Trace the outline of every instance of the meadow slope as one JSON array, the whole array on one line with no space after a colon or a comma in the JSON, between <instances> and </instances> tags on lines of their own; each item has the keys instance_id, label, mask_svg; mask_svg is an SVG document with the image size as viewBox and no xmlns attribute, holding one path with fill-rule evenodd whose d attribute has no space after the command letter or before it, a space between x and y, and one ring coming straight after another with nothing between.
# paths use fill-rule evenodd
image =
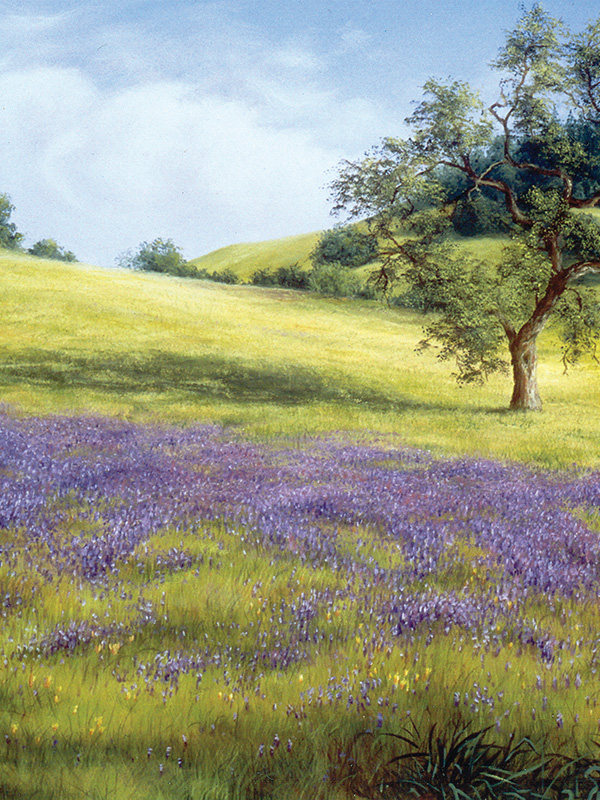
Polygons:
<instances>
[{"instance_id":1,"label":"meadow slope","mask_svg":"<svg viewBox=\"0 0 600 800\"><path fill-rule=\"evenodd\" d=\"M531 461L551 466L599 464L600 424L597 409L600 385L600 369L591 359L563 376L559 348L550 333L541 338L540 386L545 406L543 414L522 415L505 412L511 390L508 377L497 376L483 387L460 388L453 382L450 365L437 362L434 353L415 354L423 320L419 314L387 308L382 302L327 299L292 291L236 286L41 260L6 252L0 254L0 287L3 308L0 323L0 391L3 402L27 413L95 412L131 419L181 423L208 422L230 425L253 437L303 436L322 431L378 431L405 443L444 453L470 453Z\"/></svg>"},{"instance_id":2,"label":"meadow slope","mask_svg":"<svg viewBox=\"0 0 600 800\"><path fill-rule=\"evenodd\" d=\"M281 267L286 267L296 264L305 269L310 268L310 255L319 240L320 231L296 236L285 237L280 239L230 245L191 260L191 263L200 269L206 269L208 273L231 271L237 276L240 282L248 282L256 271L263 269L274 271Z\"/></svg>"}]
</instances>

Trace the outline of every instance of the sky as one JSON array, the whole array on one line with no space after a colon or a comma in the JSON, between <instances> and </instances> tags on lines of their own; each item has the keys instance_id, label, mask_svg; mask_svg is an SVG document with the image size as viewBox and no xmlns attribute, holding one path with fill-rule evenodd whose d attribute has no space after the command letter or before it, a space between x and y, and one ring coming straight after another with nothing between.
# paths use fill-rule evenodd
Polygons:
<instances>
[{"instance_id":1,"label":"sky","mask_svg":"<svg viewBox=\"0 0 600 800\"><path fill-rule=\"evenodd\" d=\"M3 0L0 6L0 193L8 194L15 208L12 218L29 246L42 238L53 238L84 262L113 267L122 256L157 238L172 239L189 260L228 244L274 238L330 228L339 221L330 214L329 186L342 160L359 158L385 136L405 135L404 119L410 114L427 78L466 80L492 94L498 78L488 67L524 7L515 0L278 0L81 0ZM597 0L549 0L542 5L576 31L600 16Z\"/></svg>"}]
</instances>

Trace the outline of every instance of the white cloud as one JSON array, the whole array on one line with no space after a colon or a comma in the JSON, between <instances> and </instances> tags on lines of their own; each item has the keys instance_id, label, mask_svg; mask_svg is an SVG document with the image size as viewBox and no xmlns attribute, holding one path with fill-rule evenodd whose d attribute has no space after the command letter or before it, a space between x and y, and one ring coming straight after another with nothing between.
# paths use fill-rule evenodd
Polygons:
<instances>
[{"instance_id":1,"label":"white cloud","mask_svg":"<svg viewBox=\"0 0 600 800\"><path fill-rule=\"evenodd\" d=\"M339 50L344 54L364 50L368 47L373 47L373 36L362 29L358 28L346 23L340 32L340 46Z\"/></svg>"},{"instance_id":2,"label":"white cloud","mask_svg":"<svg viewBox=\"0 0 600 800\"><path fill-rule=\"evenodd\" d=\"M2 24L3 36L9 36L13 35L30 37L35 36L41 33L46 33L63 25L70 15L68 13L44 14L8 13L2 19Z\"/></svg>"},{"instance_id":3,"label":"white cloud","mask_svg":"<svg viewBox=\"0 0 600 800\"><path fill-rule=\"evenodd\" d=\"M83 258L111 263L118 253L154 236L172 236L190 258L214 247L247 238L265 238L322 227L328 211L322 187L326 170L338 159L337 153L319 143L309 131L264 125L257 110L239 100L209 95L196 96L188 85L178 82L152 83L110 93L101 93L78 71L44 69L5 75L0 81L0 93L4 98L1 147L6 155L0 167L0 187L10 193L17 210L16 221L35 238L52 235Z\"/></svg>"},{"instance_id":4,"label":"white cloud","mask_svg":"<svg viewBox=\"0 0 600 800\"><path fill-rule=\"evenodd\" d=\"M232 242L289 235L332 225L324 185L341 158L358 156L376 137L398 130L380 103L357 92L341 91L332 78L337 53L320 53L305 40L266 41L251 31L217 25L171 42L163 29L128 23L90 25L83 12L21 18L11 15L14 37L0 66L0 191L10 194L16 209L14 219L31 241L50 235L81 258L109 265L119 253L157 236L172 237L190 258ZM367 42L361 30L347 28L337 40L345 52ZM29 40L27 67L22 56L24 38Z\"/></svg>"}]
</instances>

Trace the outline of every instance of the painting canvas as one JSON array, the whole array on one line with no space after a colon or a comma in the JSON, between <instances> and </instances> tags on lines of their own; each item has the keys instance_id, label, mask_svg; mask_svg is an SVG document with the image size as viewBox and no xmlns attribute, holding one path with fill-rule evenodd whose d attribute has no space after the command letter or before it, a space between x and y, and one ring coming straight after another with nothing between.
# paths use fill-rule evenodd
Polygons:
<instances>
[{"instance_id":1,"label":"painting canvas","mask_svg":"<svg viewBox=\"0 0 600 800\"><path fill-rule=\"evenodd\" d=\"M240 798L421 798L594 798L600 796L598 639L600 578L599 368L595 350L600 328L600 18L593 2L531 4L381 0L161 2L6 1L0 11L0 643L0 797L50 800Z\"/></svg>"}]
</instances>

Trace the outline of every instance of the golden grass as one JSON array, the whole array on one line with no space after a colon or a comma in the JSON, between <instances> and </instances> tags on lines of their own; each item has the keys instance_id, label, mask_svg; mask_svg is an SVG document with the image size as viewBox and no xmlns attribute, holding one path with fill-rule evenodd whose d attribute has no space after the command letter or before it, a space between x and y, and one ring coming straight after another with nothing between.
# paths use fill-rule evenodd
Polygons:
<instances>
[{"instance_id":1,"label":"golden grass","mask_svg":"<svg viewBox=\"0 0 600 800\"><path fill-rule=\"evenodd\" d=\"M221 273L228 269L236 274L241 281L248 281L254 272L260 269L265 269L272 271L295 264L305 267L309 265L310 254L316 245L321 232L315 232L280 239L230 245L190 261L200 269L205 269L210 273L214 271Z\"/></svg>"},{"instance_id":2,"label":"golden grass","mask_svg":"<svg viewBox=\"0 0 600 800\"><path fill-rule=\"evenodd\" d=\"M326 299L291 291L235 286L47 261L5 251L0 257L3 312L0 321L0 381L2 401L26 413L95 413L181 424L206 421L240 426L245 434L257 437L302 436L334 430L374 432L442 453L464 453L520 459L551 466L600 464L600 433L597 409L600 385L600 368L590 360L563 376L558 345L549 333L541 341L540 387L546 408L542 414L508 414L510 378L498 376L482 387L458 388L451 376L451 365L439 363L432 354L416 355L423 319L416 313L391 309L378 302Z\"/></svg>"}]
</instances>

